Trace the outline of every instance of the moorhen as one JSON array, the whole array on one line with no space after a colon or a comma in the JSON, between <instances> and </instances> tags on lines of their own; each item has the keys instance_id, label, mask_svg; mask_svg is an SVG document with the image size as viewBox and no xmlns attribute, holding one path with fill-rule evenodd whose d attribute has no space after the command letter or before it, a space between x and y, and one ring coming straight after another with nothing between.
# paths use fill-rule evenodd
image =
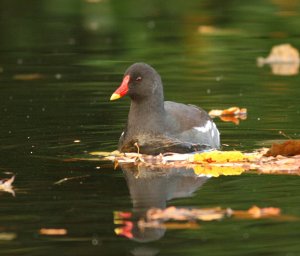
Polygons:
<instances>
[{"instance_id":1,"label":"moorhen","mask_svg":"<svg viewBox=\"0 0 300 256\"><path fill-rule=\"evenodd\" d=\"M143 63L135 63L128 68L125 73L121 85L112 95L110 100L115 100L126 95L131 98L131 104L128 117L127 125L119 140L118 150L122 152L139 152L145 154L155 155L168 152L185 153L210 149L216 149L220 147L220 141L219 132L216 126L207 113L202 109L193 105L189 105L168 101L164 101L163 85L160 76L154 68L147 64Z\"/></svg>"}]
</instances>

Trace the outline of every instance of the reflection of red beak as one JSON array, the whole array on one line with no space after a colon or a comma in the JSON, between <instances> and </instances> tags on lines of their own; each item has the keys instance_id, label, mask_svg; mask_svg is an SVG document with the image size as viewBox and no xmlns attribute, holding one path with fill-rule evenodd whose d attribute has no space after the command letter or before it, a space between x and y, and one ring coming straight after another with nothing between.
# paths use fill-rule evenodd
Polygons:
<instances>
[{"instance_id":1,"label":"reflection of red beak","mask_svg":"<svg viewBox=\"0 0 300 256\"><path fill-rule=\"evenodd\" d=\"M128 91L128 85L130 78L130 76L128 75L126 75L123 80L120 86L112 95L110 99L111 100L115 100L120 98L126 95Z\"/></svg>"},{"instance_id":2,"label":"reflection of red beak","mask_svg":"<svg viewBox=\"0 0 300 256\"><path fill-rule=\"evenodd\" d=\"M114 230L116 235L121 236L128 237L126 238L132 239L133 237L132 231L133 227L133 222L129 220L125 220L123 219L128 219L132 217L132 213L131 212L127 212L115 211L114 214L114 224L117 225L123 225L120 227L118 227Z\"/></svg>"},{"instance_id":3,"label":"reflection of red beak","mask_svg":"<svg viewBox=\"0 0 300 256\"><path fill-rule=\"evenodd\" d=\"M133 223L132 221L128 221L120 220L120 222L114 224L122 224L123 226L114 229L116 235L121 236L123 236L127 238L132 239L133 237L132 231L133 227Z\"/></svg>"}]
</instances>

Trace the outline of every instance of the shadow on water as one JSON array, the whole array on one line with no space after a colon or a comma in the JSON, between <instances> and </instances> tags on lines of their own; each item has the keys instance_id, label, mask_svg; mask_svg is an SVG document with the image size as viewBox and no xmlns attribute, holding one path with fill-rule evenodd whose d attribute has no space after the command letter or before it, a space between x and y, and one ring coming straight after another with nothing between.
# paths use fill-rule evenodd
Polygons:
<instances>
[{"instance_id":1,"label":"shadow on water","mask_svg":"<svg viewBox=\"0 0 300 256\"><path fill-rule=\"evenodd\" d=\"M133 207L132 212L133 214L132 219L135 221L131 221L123 228L117 229L117 233L139 242L151 242L162 238L166 232L165 228L159 227L140 227L138 223L139 220L146 218L147 209L156 208L165 209L167 206L167 202L172 199L189 197L209 179L208 177L201 177L197 176L192 168L177 168L163 169L158 167L138 166L131 164L121 164L121 168L125 176L132 201Z\"/></svg>"}]
</instances>

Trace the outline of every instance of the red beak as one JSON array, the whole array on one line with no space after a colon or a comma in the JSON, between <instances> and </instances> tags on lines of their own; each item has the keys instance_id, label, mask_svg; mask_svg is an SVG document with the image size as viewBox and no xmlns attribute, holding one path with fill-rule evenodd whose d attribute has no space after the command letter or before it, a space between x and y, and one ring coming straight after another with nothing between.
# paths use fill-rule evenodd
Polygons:
<instances>
[{"instance_id":1,"label":"red beak","mask_svg":"<svg viewBox=\"0 0 300 256\"><path fill-rule=\"evenodd\" d=\"M120 98L126 95L128 91L128 85L130 78L130 76L128 75L126 75L123 80L121 84L117 90L113 93L110 99L111 100L115 100Z\"/></svg>"}]
</instances>

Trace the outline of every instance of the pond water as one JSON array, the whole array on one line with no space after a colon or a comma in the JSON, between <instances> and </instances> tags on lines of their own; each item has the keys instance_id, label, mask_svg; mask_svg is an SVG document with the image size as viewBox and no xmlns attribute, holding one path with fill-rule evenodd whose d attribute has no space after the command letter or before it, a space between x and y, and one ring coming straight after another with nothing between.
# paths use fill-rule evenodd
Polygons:
<instances>
[{"instance_id":1,"label":"pond water","mask_svg":"<svg viewBox=\"0 0 300 256\"><path fill-rule=\"evenodd\" d=\"M125 167L114 170L110 161L70 161L74 158L88 158L91 151L111 151L116 149L118 140L127 119L129 99L125 98L114 102L108 102L112 92L119 86L124 70L134 62L142 61L153 65L162 76L166 99L198 105L207 110L237 106L249 109L247 119L237 124L214 119L221 133L223 148L249 151L265 146L270 146L273 141L300 137L299 75L287 76L274 74L269 66L257 67L256 57L267 56L272 46L287 42L299 49L300 2L294 1L269 0L245 2L229 1L150 1L78 0L10 1L0 0L0 111L1 115L0 136L0 173L2 178L17 175L14 183L15 195L0 190L0 255L237 255L300 255L300 222L268 219L254 220L227 219L201 223L200 228L160 229L140 230L133 224L126 236L117 235L118 224L114 219L114 211L133 212L135 216L142 216L148 207L165 207L169 205L189 207L220 207L246 210L253 205L279 207L284 214L300 217L300 181L299 176L243 174L239 176L222 176L215 178L198 177L192 170L153 171L144 169L138 179L134 169ZM41 228L66 229L67 235L48 236L38 233ZM60 180L70 177L76 178L56 184Z\"/></svg>"}]
</instances>

